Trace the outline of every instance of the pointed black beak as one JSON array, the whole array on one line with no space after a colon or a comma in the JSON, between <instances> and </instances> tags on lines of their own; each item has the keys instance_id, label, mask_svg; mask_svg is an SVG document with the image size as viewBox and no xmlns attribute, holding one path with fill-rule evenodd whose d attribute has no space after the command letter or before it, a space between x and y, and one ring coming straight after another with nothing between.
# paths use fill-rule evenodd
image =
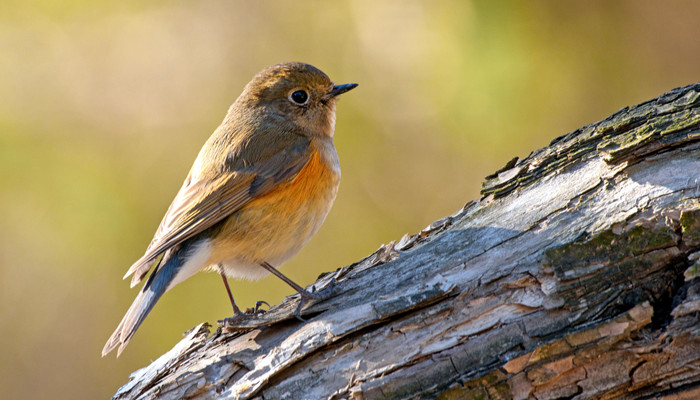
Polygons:
<instances>
[{"instance_id":1,"label":"pointed black beak","mask_svg":"<svg viewBox=\"0 0 700 400\"><path fill-rule=\"evenodd\" d=\"M344 93L345 93L353 89L359 85L356 83L348 83L350 84L335 85L332 90L328 93L327 97L332 98Z\"/></svg>"}]
</instances>

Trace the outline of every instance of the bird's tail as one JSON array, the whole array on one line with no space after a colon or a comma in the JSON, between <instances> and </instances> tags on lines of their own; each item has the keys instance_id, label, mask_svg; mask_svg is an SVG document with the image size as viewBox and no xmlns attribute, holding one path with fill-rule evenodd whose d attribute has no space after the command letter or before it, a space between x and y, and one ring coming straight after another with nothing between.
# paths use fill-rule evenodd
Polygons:
<instances>
[{"instance_id":1,"label":"bird's tail","mask_svg":"<svg viewBox=\"0 0 700 400\"><path fill-rule=\"evenodd\" d=\"M106 343L102 351L103 357L119 346L117 356L119 356L143 321L163 294L168 290L182 265L183 251L181 250L173 254L170 252L166 253L149 278L126 313L118 326Z\"/></svg>"}]
</instances>

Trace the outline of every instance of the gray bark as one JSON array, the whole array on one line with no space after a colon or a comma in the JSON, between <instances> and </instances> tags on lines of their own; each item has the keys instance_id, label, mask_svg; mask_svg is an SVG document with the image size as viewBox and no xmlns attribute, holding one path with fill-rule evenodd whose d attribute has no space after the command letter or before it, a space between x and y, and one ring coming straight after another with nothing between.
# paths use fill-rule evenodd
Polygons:
<instances>
[{"instance_id":1,"label":"gray bark","mask_svg":"<svg viewBox=\"0 0 700 400\"><path fill-rule=\"evenodd\" d=\"M637 398L700 399L700 283L697 260L700 256L700 83L674 90L557 139L523 159L514 159L484 182L482 198L420 232L383 246L365 259L320 277L314 287L325 287L334 277L337 291L329 299L308 304L301 314L309 321L303 324L292 317L299 298L293 295L261 316L210 333L206 323L194 328L178 345L147 367L135 372L114 398L367 399L429 398L460 399L544 399Z\"/></svg>"}]
</instances>

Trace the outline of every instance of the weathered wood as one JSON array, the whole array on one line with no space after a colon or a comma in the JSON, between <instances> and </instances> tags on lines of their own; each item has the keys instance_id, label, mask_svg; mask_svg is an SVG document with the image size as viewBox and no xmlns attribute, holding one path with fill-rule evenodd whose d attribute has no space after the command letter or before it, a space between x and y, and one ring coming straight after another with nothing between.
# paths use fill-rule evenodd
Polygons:
<instances>
[{"instance_id":1,"label":"weathered wood","mask_svg":"<svg viewBox=\"0 0 700 400\"><path fill-rule=\"evenodd\" d=\"M322 287L336 279L336 294L329 299L310 304L303 311L307 324L292 318L299 297L293 296L263 315L209 334L208 325L197 326L172 350L134 375L114 398L397 399L401 398L486 399L637 398L700 399L700 282L697 261L700 257L700 83L673 91L554 140L550 146L510 162L484 182L483 197L420 232L384 246L364 260L320 277L315 286Z\"/></svg>"}]
</instances>

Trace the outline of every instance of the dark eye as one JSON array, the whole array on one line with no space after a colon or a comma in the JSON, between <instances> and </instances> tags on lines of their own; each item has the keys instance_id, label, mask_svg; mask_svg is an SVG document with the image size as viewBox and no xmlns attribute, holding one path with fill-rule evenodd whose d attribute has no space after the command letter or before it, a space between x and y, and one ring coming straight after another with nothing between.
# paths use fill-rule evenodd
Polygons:
<instances>
[{"instance_id":1,"label":"dark eye","mask_svg":"<svg viewBox=\"0 0 700 400\"><path fill-rule=\"evenodd\" d=\"M307 92L303 90L296 90L289 95L289 99L293 102L300 105L307 103L309 96Z\"/></svg>"}]
</instances>

